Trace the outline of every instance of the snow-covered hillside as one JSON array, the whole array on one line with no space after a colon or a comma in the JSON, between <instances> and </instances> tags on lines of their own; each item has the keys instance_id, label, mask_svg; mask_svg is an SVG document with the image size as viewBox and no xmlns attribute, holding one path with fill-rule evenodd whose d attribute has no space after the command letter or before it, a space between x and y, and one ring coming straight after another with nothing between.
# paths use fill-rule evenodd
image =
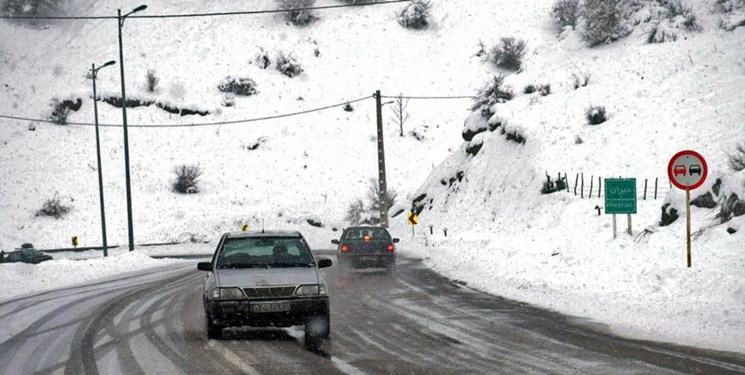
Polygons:
<instances>
[{"instance_id":1,"label":"snow-covered hillside","mask_svg":"<svg viewBox=\"0 0 745 375\"><path fill-rule=\"evenodd\" d=\"M402 252L427 258L429 265L472 286L602 322L621 334L745 352L745 262L743 217L715 226L715 210L693 208L694 231L705 228L694 240L694 268L685 268L685 222L680 219L667 227L656 227L664 200L683 213L682 192L668 188L666 169L669 158L678 150L695 149L707 158L710 178L698 192L710 190L716 178L723 178L728 191L744 195L743 176L728 169L726 155L744 140L745 110L745 26L726 31L719 24L736 24L743 10L724 14L714 9L716 1L684 1L695 12L702 31L681 31L675 42L646 44L652 25L640 9L630 34L611 44L589 48L576 30L559 31L549 15L553 1L433 0L430 28L418 31L402 28L395 19L405 3L316 11L317 21L305 27L288 26L280 14L161 19L128 18L123 29L127 97L211 112L206 116L177 116L153 106L128 109L129 130L136 243L161 242L190 237L212 239L243 224L302 230L316 247L327 247L352 200L364 195L368 178L377 176L374 91L380 89L384 95L437 96L473 95L500 70L477 54L481 42L488 50L504 37L524 38L528 45L521 72L507 74L506 83L515 91L515 99L491 107L501 127L475 136L483 145L477 155L468 157L461 133L465 120L473 118L470 99L410 99L404 137L399 137L389 104L384 106L388 184L399 192L399 206L408 209L415 198L428 194L413 239L402 215L392 219L392 231L403 239ZM82 247L101 244L94 129L88 126L35 123L0 118L0 248L8 250L30 241L40 248L67 246L70 236L80 236ZM93 123L92 88L86 70L118 57L116 20L55 20L42 27L0 19L0 115L47 119L52 98L83 98L82 108L68 117L71 122ZM659 179L664 190L658 200L640 201L631 235L612 240L609 216L595 213L602 199L582 199L567 193L539 194L546 173L574 175ZM122 127L104 127L101 131L109 243L124 244L127 239ZM144 15L275 9L275 2L171 1L150 4ZM67 14L111 16L138 6L140 1L70 0ZM199 194L183 195L171 192L174 166L198 163L204 170ZM262 69L254 60L260 52L293 54L305 71L292 79L272 68ZM257 83L257 95L236 98L229 108L217 86L226 76L249 77ZM299 116L223 125L165 128L154 125L227 122L277 115L354 101L351 113L340 106ZM73 209L61 219L34 216L45 200L58 193ZM118 66L101 69L97 83L101 95L120 95ZM120 125L121 110L99 101L99 122ZM605 106L609 121L588 126L584 111L590 106ZM549 96L522 93L527 84L551 84ZM146 90L146 71L155 70L161 82L153 94ZM525 144L508 141L500 129L522 134ZM574 76L589 76L588 86L574 88ZM655 233L633 240L649 225ZM308 226L307 219L323 222L324 228ZM325 0L316 5L340 5L341 1Z\"/></svg>"}]
</instances>

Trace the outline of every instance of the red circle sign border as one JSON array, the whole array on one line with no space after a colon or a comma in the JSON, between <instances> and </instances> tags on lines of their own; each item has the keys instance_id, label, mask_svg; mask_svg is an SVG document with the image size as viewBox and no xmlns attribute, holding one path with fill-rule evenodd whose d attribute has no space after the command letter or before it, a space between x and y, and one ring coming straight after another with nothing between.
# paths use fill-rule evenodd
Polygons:
<instances>
[{"instance_id":1,"label":"red circle sign border","mask_svg":"<svg viewBox=\"0 0 745 375\"><path fill-rule=\"evenodd\" d=\"M707 177L708 173L708 166L705 160L702 155L695 151L691 150L684 150L675 154L669 161L667 170L669 179L673 185L683 190L693 190L699 187L703 184ZM690 155L697 158L702 161L703 169L702 178L695 184L690 186L686 186L678 183L674 178L673 171L673 164L675 160L684 155Z\"/></svg>"}]
</instances>

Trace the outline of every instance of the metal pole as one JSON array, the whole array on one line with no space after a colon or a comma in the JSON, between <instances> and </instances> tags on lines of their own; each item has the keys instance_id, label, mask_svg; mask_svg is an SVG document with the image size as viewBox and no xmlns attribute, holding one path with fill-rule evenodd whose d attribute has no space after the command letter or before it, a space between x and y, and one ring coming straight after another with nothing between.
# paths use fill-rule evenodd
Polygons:
<instances>
[{"instance_id":1,"label":"metal pole","mask_svg":"<svg viewBox=\"0 0 745 375\"><path fill-rule=\"evenodd\" d=\"M126 192L127 217L128 221L128 233L129 251L134 251L134 246L133 223L131 190L130 169L129 156L128 133L126 109L127 104L126 99L125 87L124 64L122 38L122 30L124 19L121 15L121 9L118 9L118 32L119 46L120 68L122 99L123 133L124 141L125 174Z\"/></svg>"},{"instance_id":2,"label":"metal pole","mask_svg":"<svg viewBox=\"0 0 745 375\"><path fill-rule=\"evenodd\" d=\"M92 64L93 97L94 107L95 132L96 138L97 163L98 173L98 178L100 202L100 208L102 231L102 239L103 253L104 257L108 257L108 251L106 229L105 214L104 195L102 173L102 168L100 148L100 141L98 120L96 82L97 71L94 64Z\"/></svg>"},{"instance_id":3,"label":"metal pole","mask_svg":"<svg viewBox=\"0 0 745 375\"><path fill-rule=\"evenodd\" d=\"M627 233L628 235L632 235L632 218L631 214L627 214Z\"/></svg>"},{"instance_id":4,"label":"metal pole","mask_svg":"<svg viewBox=\"0 0 745 375\"><path fill-rule=\"evenodd\" d=\"M380 211L380 218L381 226L388 229L387 189L385 165L384 145L383 132L382 112L381 95L380 90L376 90L375 94L377 115L377 128L378 150L378 155L379 189Z\"/></svg>"},{"instance_id":5,"label":"metal pole","mask_svg":"<svg viewBox=\"0 0 745 375\"><path fill-rule=\"evenodd\" d=\"M617 233L616 218L616 214L612 214L612 223L613 235L613 239L616 239L617 237Z\"/></svg>"},{"instance_id":6,"label":"metal pole","mask_svg":"<svg viewBox=\"0 0 745 375\"><path fill-rule=\"evenodd\" d=\"M690 208L690 189L686 189L686 228L687 250L687 267L690 268L691 266L691 231Z\"/></svg>"}]
</instances>

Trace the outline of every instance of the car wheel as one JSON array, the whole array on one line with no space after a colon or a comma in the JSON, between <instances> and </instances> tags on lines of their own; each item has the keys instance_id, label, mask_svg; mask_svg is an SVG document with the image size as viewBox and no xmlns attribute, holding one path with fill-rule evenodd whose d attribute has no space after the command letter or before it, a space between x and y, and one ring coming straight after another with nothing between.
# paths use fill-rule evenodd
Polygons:
<instances>
[{"instance_id":1,"label":"car wheel","mask_svg":"<svg viewBox=\"0 0 745 375\"><path fill-rule=\"evenodd\" d=\"M222 340L222 335L223 327L213 323L207 312L205 312L206 318L207 335L208 339Z\"/></svg>"},{"instance_id":2,"label":"car wheel","mask_svg":"<svg viewBox=\"0 0 745 375\"><path fill-rule=\"evenodd\" d=\"M305 346L314 348L320 346L321 343L330 336L330 319L328 315L312 317L305 325Z\"/></svg>"}]
</instances>

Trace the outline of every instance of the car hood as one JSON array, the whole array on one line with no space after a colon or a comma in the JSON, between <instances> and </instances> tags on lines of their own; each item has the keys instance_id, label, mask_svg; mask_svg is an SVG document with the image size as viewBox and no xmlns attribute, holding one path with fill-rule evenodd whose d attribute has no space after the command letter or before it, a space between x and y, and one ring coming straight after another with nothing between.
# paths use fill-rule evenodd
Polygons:
<instances>
[{"instance_id":1,"label":"car hood","mask_svg":"<svg viewBox=\"0 0 745 375\"><path fill-rule=\"evenodd\" d=\"M265 286L288 285L319 284L319 279L315 268L307 267L289 267L285 268L275 268L265 269L261 268L239 269L223 269L215 270L219 287L260 287Z\"/></svg>"}]
</instances>

